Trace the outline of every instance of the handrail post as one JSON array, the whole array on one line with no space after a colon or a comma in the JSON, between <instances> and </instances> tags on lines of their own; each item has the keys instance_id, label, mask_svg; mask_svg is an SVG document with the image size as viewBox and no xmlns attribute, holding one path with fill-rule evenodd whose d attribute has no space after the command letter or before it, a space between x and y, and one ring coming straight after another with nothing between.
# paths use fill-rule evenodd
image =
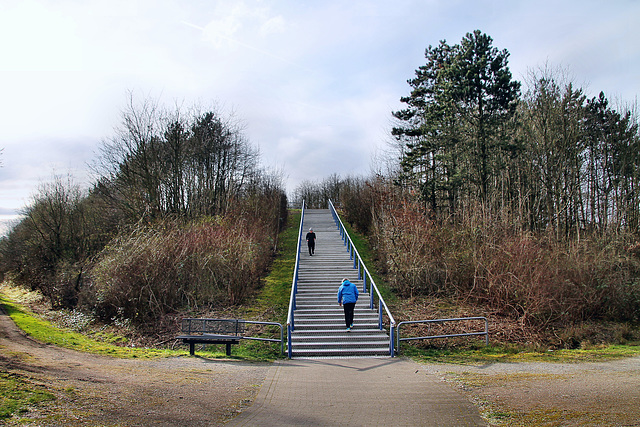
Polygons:
<instances>
[{"instance_id":1,"label":"handrail post","mask_svg":"<svg viewBox=\"0 0 640 427\"><path fill-rule=\"evenodd\" d=\"M395 327L394 325L390 325L390 357L394 357L395 356L394 339L394 331Z\"/></svg>"},{"instance_id":2,"label":"handrail post","mask_svg":"<svg viewBox=\"0 0 640 427\"><path fill-rule=\"evenodd\" d=\"M489 325L488 319L485 317L484 321L485 323L485 342L486 346L489 346L489 335L488 331Z\"/></svg>"}]
</instances>

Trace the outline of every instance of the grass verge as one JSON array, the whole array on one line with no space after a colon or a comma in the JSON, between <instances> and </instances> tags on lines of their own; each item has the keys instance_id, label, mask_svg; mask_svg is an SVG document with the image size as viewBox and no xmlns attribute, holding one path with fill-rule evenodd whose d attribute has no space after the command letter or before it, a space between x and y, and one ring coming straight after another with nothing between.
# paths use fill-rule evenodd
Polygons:
<instances>
[{"instance_id":1,"label":"grass verge","mask_svg":"<svg viewBox=\"0 0 640 427\"><path fill-rule=\"evenodd\" d=\"M25 307L10 300L4 295L0 293L0 304L20 329L36 340L61 347L94 354L107 355L123 358L150 358L161 357L179 354L175 351L158 349L124 347L92 339L81 333L56 327L50 322L40 318Z\"/></svg>"},{"instance_id":2,"label":"grass verge","mask_svg":"<svg viewBox=\"0 0 640 427\"><path fill-rule=\"evenodd\" d=\"M402 356L410 357L417 361L424 363L443 363L476 365L490 363L542 362L555 363L577 363L610 361L640 355L640 345L597 345L581 349L561 350L550 350L534 349L522 346L507 344L492 344L488 346L477 346L473 345L463 348L425 349L405 343L401 348Z\"/></svg>"},{"instance_id":3,"label":"grass verge","mask_svg":"<svg viewBox=\"0 0 640 427\"><path fill-rule=\"evenodd\" d=\"M292 281L296 258L296 252L298 240L298 235L301 212L300 210L290 212L286 229L280 235L280 249L278 255L275 259L268 275L264 281L264 286L254 301L247 309L247 314L254 315L267 316L272 320L285 324L287 319L287 315Z\"/></svg>"}]
</instances>

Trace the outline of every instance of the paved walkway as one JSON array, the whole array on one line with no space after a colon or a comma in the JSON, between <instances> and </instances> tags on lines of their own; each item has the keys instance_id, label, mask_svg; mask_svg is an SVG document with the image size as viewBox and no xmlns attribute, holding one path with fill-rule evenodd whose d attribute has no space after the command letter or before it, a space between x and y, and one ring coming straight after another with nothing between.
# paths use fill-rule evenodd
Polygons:
<instances>
[{"instance_id":1,"label":"paved walkway","mask_svg":"<svg viewBox=\"0 0 640 427\"><path fill-rule=\"evenodd\" d=\"M226 425L235 426L435 426L486 426L475 407L461 395L434 375L426 372L419 364L404 358L351 358L347 359L297 359L278 361L272 365L254 404Z\"/></svg>"}]
</instances>

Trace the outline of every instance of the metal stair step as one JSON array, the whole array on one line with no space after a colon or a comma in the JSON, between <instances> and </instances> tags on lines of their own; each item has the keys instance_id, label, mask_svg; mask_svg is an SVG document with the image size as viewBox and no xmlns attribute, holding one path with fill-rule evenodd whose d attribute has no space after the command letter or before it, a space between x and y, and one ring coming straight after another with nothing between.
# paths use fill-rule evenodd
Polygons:
<instances>
[{"instance_id":1,"label":"metal stair step","mask_svg":"<svg viewBox=\"0 0 640 427\"><path fill-rule=\"evenodd\" d=\"M304 323L300 324L296 322L295 325L295 331L308 333L308 332L316 330L330 330L343 331L345 330L345 326L344 322L340 323L330 324L324 323L320 324L314 323ZM367 330L371 330L378 329L377 324L370 323L368 324L359 324L357 328L355 324L351 331L357 331L359 327Z\"/></svg>"},{"instance_id":2,"label":"metal stair step","mask_svg":"<svg viewBox=\"0 0 640 427\"><path fill-rule=\"evenodd\" d=\"M356 357L379 357L388 355L389 351L389 347L381 348L364 348L356 349L358 348L340 349L298 349L294 350L292 347L292 357L307 357L311 358L316 357L347 357L351 356Z\"/></svg>"},{"instance_id":3,"label":"metal stair step","mask_svg":"<svg viewBox=\"0 0 640 427\"><path fill-rule=\"evenodd\" d=\"M388 336L384 330L381 330L375 326L372 327L367 325L354 326L350 331L347 331L344 324L337 328L307 329L302 328L298 329L292 333L292 337L303 340L312 339L317 339L323 337L329 337L333 340L340 340L341 338L358 339L365 337L369 339L378 339L385 336L388 342Z\"/></svg>"},{"instance_id":4,"label":"metal stair step","mask_svg":"<svg viewBox=\"0 0 640 427\"><path fill-rule=\"evenodd\" d=\"M346 356L365 357L389 355L389 338L386 332L379 329L379 319L377 311L369 309L370 297L369 293L361 292L354 314L354 326L349 333L345 329L343 309L337 303L337 291L343 278L347 278L362 291L363 281L358 278L359 274L334 220L328 209L306 209L304 217L304 230L313 229L317 237L315 254L310 257L305 244L301 249L297 281L296 308L294 312L294 329L291 334L292 344L291 352L293 357L341 357Z\"/></svg>"},{"instance_id":5,"label":"metal stair step","mask_svg":"<svg viewBox=\"0 0 640 427\"><path fill-rule=\"evenodd\" d=\"M344 349L348 347L350 349L367 349L384 348L388 342L380 342L352 341L348 342L344 341L342 342L323 342L319 343L303 342L298 342L292 346L292 350L309 349Z\"/></svg>"},{"instance_id":6,"label":"metal stair step","mask_svg":"<svg viewBox=\"0 0 640 427\"><path fill-rule=\"evenodd\" d=\"M295 317L297 323L299 323L298 319L306 321L322 322L325 321L343 321L344 323L345 318L343 313L339 312L333 312L335 313L321 314L304 314L300 316ZM362 312L354 314L354 323L362 323L375 322L377 324L379 318L377 314L373 313Z\"/></svg>"}]
</instances>

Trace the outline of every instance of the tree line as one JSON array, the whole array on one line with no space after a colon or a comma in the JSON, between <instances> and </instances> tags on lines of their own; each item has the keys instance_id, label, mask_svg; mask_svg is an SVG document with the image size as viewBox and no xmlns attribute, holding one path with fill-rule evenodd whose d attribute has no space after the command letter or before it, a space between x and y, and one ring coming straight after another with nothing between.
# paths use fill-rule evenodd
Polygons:
<instances>
[{"instance_id":1,"label":"tree line","mask_svg":"<svg viewBox=\"0 0 640 427\"><path fill-rule=\"evenodd\" d=\"M24 217L0 242L0 272L17 284L42 291L54 307L87 310L107 320L120 317L138 321L176 311L240 303L258 286L261 275L277 247L277 236L287 219L287 199L282 177L261 167L259 151L246 139L239 124L215 110L166 108L151 98L138 100L131 93L118 125L111 137L104 140L92 168L97 177L90 189L83 189L69 177L58 176L41 186L24 212Z\"/></svg>"},{"instance_id":2,"label":"tree line","mask_svg":"<svg viewBox=\"0 0 640 427\"><path fill-rule=\"evenodd\" d=\"M97 187L99 191L117 203L134 219L143 217L154 218L175 215L190 217L223 213L229 208L231 201L265 175L259 169L259 152L245 138L239 125L213 111L161 111L156 101L147 99L136 105L131 98L123 115L122 123L116 130L115 136L105 141L101 148L101 155L94 167L101 177Z\"/></svg>"},{"instance_id":3,"label":"tree line","mask_svg":"<svg viewBox=\"0 0 640 427\"><path fill-rule=\"evenodd\" d=\"M527 91L521 95L521 83L514 80L508 66L509 51L493 47L491 37L478 31L465 35L460 44L450 45L443 41L437 46L426 49L427 63L417 69L415 78L408 80L412 92L401 100L407 107L393 113L396 123L392 131L400 146L402 172L397 180L398 184L420 194L427 208L438 218L465 216L476 203L495 217L503 217L515 227L531 231L552 230L560 235L578 235L584 229L610 230L614 229L638 230L640 215L640 196L637 190L640 179L640 149L637 119L629 109L620 112L613 108L603 93L590 99L579 89L549 68L530 73Z\"/></svg>"}]
</instances>

